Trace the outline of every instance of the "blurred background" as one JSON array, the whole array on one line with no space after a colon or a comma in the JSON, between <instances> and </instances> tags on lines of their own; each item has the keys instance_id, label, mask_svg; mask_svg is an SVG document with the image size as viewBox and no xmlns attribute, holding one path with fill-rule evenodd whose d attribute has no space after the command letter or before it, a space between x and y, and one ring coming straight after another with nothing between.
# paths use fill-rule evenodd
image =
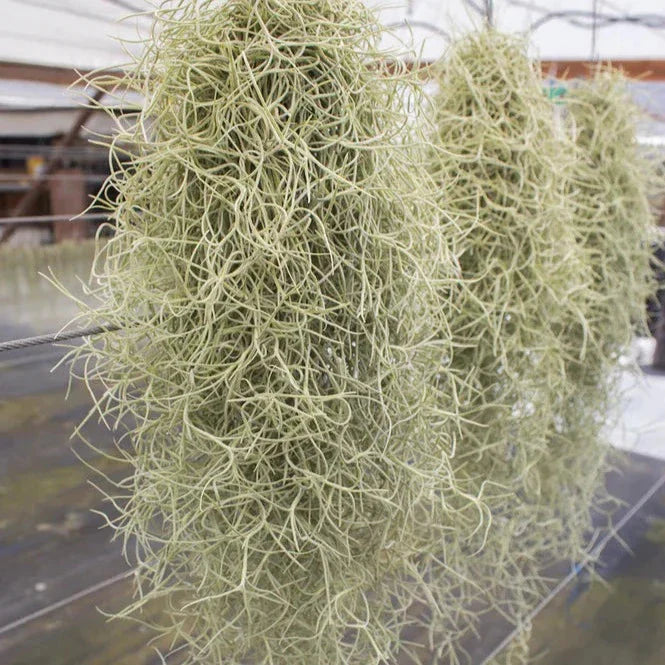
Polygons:
<instances>
[{"instance_id":1,"label":"blurred background","mask_svg":"<svg viewBox=\"0 0 665 665\"><path fill-rule=\"evenodd\" d=\"M0 342L59 330L75 313L71 303L38 274L52 268L70 289L88 276L94 249L91 240L106 214L89 204L109 173L108 150L93 142L112 129L109 117L82 105L91 91L76 83L80 76L101 68L121 68L151 29L150 5L142 0L0 0L4 18L0 27ZM49 371L62 352L48 345L0 354L0 662L10 665L138 665L161 662L142 625L107 621L95 608L112 611L124 607L132 589L118 543L111 543L97 510L105 506L91 483L93 476L75 455L92 460L96 454L70 441L71 431L91 406L84 386L74 385L65 403L66 370ZM609 586L581 575L571 577L534 618L534 648L546 665L582 664L661 665L665 662L665 407L665 340L637 339L629 353L645 370L640 376L626 370L622 379L624 390L609 437L614 445L630 452L626 466L609 480L625 503L619 539L608 543L599 572ZM659 0L495 0L414 0L380 4L373 1L390 33L384 37L385 46L408 46L429 62L441 57L449 40L489 18L503 31L529 33L533 50L552 86L565 85L566 78L584 76L593 62L610 61L631 76L631 92L645 113L639 124L639 143L665 156L665 5ZM506 627L499 621L488 625L481 645L470 649L470 664L482 664L506 636ZM652 330L665 333L664 298L650 305ZM115 100L118 116L142 103L138 98ZM664 202L654 200L654 223L665 227ZM92 423L95 440L110 443L108 431ZM120 472L111 460L97 461L111 477Z\"/></svg>"}]
</instances>

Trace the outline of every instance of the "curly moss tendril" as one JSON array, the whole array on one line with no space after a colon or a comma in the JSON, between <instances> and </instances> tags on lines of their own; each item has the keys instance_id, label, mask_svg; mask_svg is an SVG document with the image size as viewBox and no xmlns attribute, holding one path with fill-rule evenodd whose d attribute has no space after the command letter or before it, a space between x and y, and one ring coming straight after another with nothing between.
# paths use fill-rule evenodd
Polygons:
<instances>
[{"instance_id":1,"label":"curly moss tendril","mask_svg":"<svg viewBox=\"0 0 665 665\"><path fill-rule=\"evenodd\" d=\"M462 570L466 553L460 544L486 529L488 516L481 501L482 487L458 487L450 465L461 427L454 390L464 385L456 370L440 367L436 391L429 379L429 367L453 353L443 311L435 317L432 302L454 282L456 268L432 221L437 217L427 179L417 168L404 99L418 90L404 65L375 49L380 30L374 16L359 3L336 0L230 0L224 3L179 1L161 5L154 34L125 84L143 94L147 102L128 127L125 119L111 143L114 169L109 182L119 197L104 201L115 219L115 233L99 254L94 279L98 308L84 311L87 323L106 322L121 328L73 353L96 399L96 413L119 433L118 454L132 471L108 496L121 514L111 525L125 541L127 555L137 567L138 600L122 614L134 615L153 598L166 597L169 610L160 630L189 649L187 663L325 664L384 662L397 647L409 606L425 603L449 628L446 641L452 643L471 613L451 586L439 604L429 591L434 569Z\"/></svg>"},{"instance_id":2,"label":"curly moss tendril","mask_svg":"<svg viewBox=\"0 0 665 665\"><path fill-rule=\"evenodd\" d=\"M542 571L547 564L562 557L576 561L584 552L583 537L590 527L589 506L579 488L601 483L604 469L602 462L584 467L578 461L588 462L588 451L598 452L595 440L575 439L578 447L561 445L552 436L560 430L561 402L576 389L568 368L583 358L587 341L587 304L592 297L588 261L575 236L574 208L567 191L567 161L551 106L543 93L541 77L527 56L525 42L488 29L455 42L437 72L439 91L433 102L436 150L431 153L430 171L440 185L441 206L455 219L458 229L453 241L463 275L458 296L459 314L449 325L456 332L452 368L456 373L470 372L470 382L460 397L460 410L465 419L460 448L452 463L457 479L471 495L481 482L494 489L483 494L493 515L493 525L485 539L483 552L467 561L467 576L479 582L479 589L465 589L465 599L480 608L493 609L518 625L548 585ZM574 328L580 334L571 338L561 333Z\"/></svg>"},{"instance_id":3,"label":"curly moss tendril","mask_svg":"<svg viewBox=\"0 0 665 665\"><path fill-rule=\"evenodd\" d=\"M599 500L603 498L600 481L613 456L605 439L610 414L619 397L618 357L627 349L635 332L647 334L646 303L655 293L651 245L656 227L648 195L659 187L654 163L641 152L636 141L636 121L639 111L632 100L622 74L599 67L591 80L573 84L567 97L566 117L573 142L561 147L570 154L567 164L568 195L574 207L573 226L578 244L589 267L590 286L586 298L584 331L579 324L561 328L560 336L570 347L584 338L584 345L577 357L572 357L565 367L572 389L558 396L558 417L551 444L561 461L551 468L550 484L552 493L563 492L576 499L561 516L570 527L566 539L570 554L583 546L584 526L588 524L587 505L602 511Z\"/></svg>"},{"instance_id":4,"label":"curly moss tendril","mask_svg":"<svg viewBox=\"0 0 665 665\"><path fill-rule=\"evenodd\" d=\"M645 302L654 294L654 277L651 264L655 225L649 196L663 185L657 180L655 163L641 151L636 141L636 123L641 113L631 98L624 76L616 70L598 67L590 81L578 82L572 86L567 97L567 109L570 127L578 152L570 177L570 189L576 205L577 232L591 264L595 298L590 308L591 329L598 337L594 356L587 355L575 382L592 387L605 380L615 365L617 356L629 343L634 332L647 334Z\"/></svg>"}]
</instances>

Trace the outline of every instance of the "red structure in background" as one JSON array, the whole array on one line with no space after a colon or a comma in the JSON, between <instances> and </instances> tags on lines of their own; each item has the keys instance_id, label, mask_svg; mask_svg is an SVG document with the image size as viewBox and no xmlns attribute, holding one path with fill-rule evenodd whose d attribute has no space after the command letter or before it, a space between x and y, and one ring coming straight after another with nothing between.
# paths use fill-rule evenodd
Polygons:
<instances>
[{"instance_id":1,"label":"red structure in background","mask_svg":"<svg viewBox=\"0 0 665 665\"><path fill-rule=\"evenodd\" d=\"M665 60L615 60L613 61L603 61L623 71L628 77L644 81L665 81ZM561 61L550 61L546 60L541 63L543 74L547 76L555 76L559 78L577 78L589 76L589 70L599 63L581 60Z\"/></svg>"}]
</instances>

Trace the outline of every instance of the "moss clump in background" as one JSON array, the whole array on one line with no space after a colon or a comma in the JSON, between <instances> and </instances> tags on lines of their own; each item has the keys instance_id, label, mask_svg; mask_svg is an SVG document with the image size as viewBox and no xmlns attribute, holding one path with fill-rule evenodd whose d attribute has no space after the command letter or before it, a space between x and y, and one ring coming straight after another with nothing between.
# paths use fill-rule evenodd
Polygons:
<instances>
[{"instance_id":1,"label":"moss clump in background","mask_svg":"<svg viewBox=\"0 0 665 665\"><path fill-rule=\"evenodd\" d=\"M433 102L437 149L431 152L431 172L440 185L441 207L450 213L459 231L450 237L462 274L457 317L448 322L456 335L451 367L455 373L471 375L466 392L460 392L460 407L467 420L453 465L459 481L472 494L482 491L494 517L480 553L468 560L467 577L477 582L464 592L467 602L477 601L479 608L494 609L518 624L546 587L542 567L560 558L576 560L584 554L583 535L590 525L589 502L583 503L579 491L559 492L563 484L572 491L593 481L594 489L602 485L604 465L583 469L574 462L585 455L585 441L578 441L581 451L559 446L551 439L561 420L561 400L576 390L567 367L583 358L583 339L565 339L560 331L574 328L584 331L590 291L590 264L575 237L574 207L567 192L567 170L571 151L562 150L562 136L542 87L541 77L521 40L489 29L467 36L452 45L437 73L439 90ZM572 464L576 472L560 484L557 473ZM584 519L571 524L567 517L583 513Z\"/></svg>"},{"instance_id":2,"label":"moss clump in background","mask_svg":"<svg viewBox=\"0 0 665 665\"><path fill-rule=\"evenodd\" d=\"M450 338L432 301L456 270L434 231L435 212L424 175L416 168L405 99L418 91L404 65L374 48L380 32L374 16L361 3L336 0L193 2L165 3L157 13L157 28L126 84L145 95L145 108L113 139L114 169L110 182L119 197L107 202L117 229L98 258L105 266L95 272L97 307L82 314L87 323L108 323L121 329L86 344L74 357L85 362L83 375L97 395L96 410L110 426L124 432L117 446L132 472L111 497L122 513L113 526L125 540L135 566L140 596L126 614L136 613L151 597L166 596L171 609L161 630L189 648L187 663L380 663L391 656L411 603L430 600L431 571L465 559L460 544L446 546L446 533L453 532L458 543L480 531L485 514L478 498L457 488L449 465L460 423L450 385L458 379L442 366L436 393L427 378L433 359L451 354ZM449 593L454 602L433 609L454 629L465 617L464 600ZM127 144L133 148L130 162L119 163ZM445 276L435 283L429 273L434 268Z\"/></svg>"},{"instance_id":3,"label":"moss clump in background","mask_svg":"<svg viewBox=\"0 0 665 665\"><path fill-rule=\"evenodd\" d=\"M648 197L663 187L657 179L655 163L636 142L636 129L641 112L632 99L625 78L616 70L598 67L590 80L574 82L565 99L570 132L578 151L570 172L570 194L576 204L575 219L578 239L585 252L592 271L594 297L587 317L593 342L575 378L577 383L593 390L605 387L612 376L618 357L628 346L634 333L647 335L645 303L654 296L654 275L652 257L655 234L654 214Z\"/></svg>"},{"instance_id":4,"label":"moss clump in background","mask_svg":"<svg viewBox=\"0 0 665 665\"><path fill-rule=\"evenodd\" d=\"M571 355L565 369L572 389L554 397L558 403L551 444L553 462L547 481L551 494L562 493L575 499L559 517L568 526L567 541L580 547L588 519L588 506L596 506L600 512L598 485L599 473L612 457L606 437L619 398L620 358L628 355L631 341L636 333L647 335L646 302L655 295L655 281L652 260L655 221L649 198L659 187L655 164L637 145L636 129L640 111L632 100L624 78L620 73L598 67L590 80L574 82L566 96L565 121L572 144L565 135L562 141L562 159L568 163L568 196L574 207L572 222L577 243L590 269L584 323L565 326L558 330L562 343L580 351Z\"/></svg>"}]
</instances>

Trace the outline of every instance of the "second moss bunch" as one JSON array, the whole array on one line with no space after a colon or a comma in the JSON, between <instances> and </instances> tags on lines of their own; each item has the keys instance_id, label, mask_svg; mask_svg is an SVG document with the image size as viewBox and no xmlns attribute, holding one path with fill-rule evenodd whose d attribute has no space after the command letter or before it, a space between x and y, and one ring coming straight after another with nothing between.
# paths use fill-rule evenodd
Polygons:
<instances>
[{"instance_id":1,"label":"second moss bunch","mask_svg":"<svg viewBox=\"0 0 665 665\"><path fill-rule=\"evenodd\" d=\"M433 101L434 137L429 169L439 184L440 207L455 221L452 241L461 266L460 313L449 324L456 334L452 368L470 378L468 395L461 394L460 409L468 418L452 468L468 492L482 491L494 519L479 556L469 560L469 578L479 582L476 595L480 607L497 609L513 622L521 624L545 587L542 569L557 560L586 562L592 509L603 504L608 448L602 436L610 405L616 396L615 381L618 357L632 337L634 323L643 321L646 301L653 289L649 259L651 215L647 194L650 165L639 156L635 140L634 110L619 76L601 72L590 85L579 85L571 95L568 113L574 120L574 141L545 95L541 74L528 56L525 41L487 29L456 42L436 71L440 91ZM444 232L452 233L447 218Z\"/></svg>"}]
</instances>

